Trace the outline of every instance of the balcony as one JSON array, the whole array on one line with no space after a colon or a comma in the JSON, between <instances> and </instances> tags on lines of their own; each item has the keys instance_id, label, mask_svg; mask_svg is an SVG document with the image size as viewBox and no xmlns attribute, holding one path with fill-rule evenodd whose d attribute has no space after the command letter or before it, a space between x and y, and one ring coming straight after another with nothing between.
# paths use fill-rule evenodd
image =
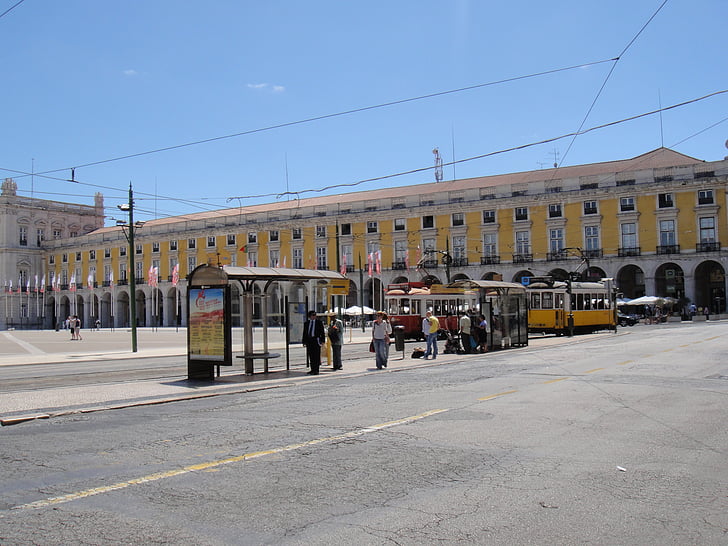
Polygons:
<instances>
[{"instance_id":1,"label":"balcony","mask_svg":"<svg viewBox=\"0 0 728 546\"><path fill-rule=\"evenodd\" d=\"M498 255L490 255L486 256L481 256L480 261L481 265L495 265L500 264L500 256Z\"/></svg>"},{"instance_id":2,"label":"balcony","mask_svg":"<svg viewBox=\"0 0 728 546\"><path fill-rule=\"evenodd\" d=\"M461 267L468 266L468 259L464 257L460 257L462 258L454 258L451 265L455 267Z\"/></svg>"},{"instance_id":3,"label":"balcony","mask_svg":"<svg viewBox=\"0 0 728 546\"><path fill-rule=\"evenodd\" d=\"M516 264L525 263L529 263L533 262L533 254L513 254L513 263Z\"/></svg>"},{"instance_id":4,"label":"balcony","mask_svg":"<svg viewBox=\"0 0 728 546\"><path fill-rule=\"evenodd\" d=\"M392 263L392 270L405 270L407 269L405 261L396 261Z\"/></svg>"},{"instance_id":5,"label":"balcony","mask_svg":"<svg viewBox=\"0 0 728 546\"><path fill-rule=\"evenodd\" d=\"M429 260L424 260L422 266L425 268L437 268L439 264L437 259L427 259Z\"/></svg>"},{"instance_id":6,"label":"balcony","mask_svg":"<svg viewBox=\"0 0 728 546\"><path fill-rule=\"evenodd\" d=\"M602 258L603 256L603 249L586 249L588 250L583 250L583 256L587 258L593 259L594 258Z\"/></svg>"},{"instance_id":7,"label":"balcony","mask_svg":"<svg viewBox=\"0 0 728 546\"><path fill-rule=\"evenodd\" d=\"M715 252L720 251L721 247L721 242L702 242L696 244L696 252Z\"/></svg>"},{"instance_id":8,"label":"balcony","mask_svg":"<svg viewBox=\"0 0 728 546\"><path fill-rule=\"evenodd\" d=\"M346 271L347 273L351 273L354 272L354 265L347 265L346 267Z\"/></svg>"},{"instance_id":9,"label":"balcony","mask_svg":"<svg viewBox=\"0 0 728 546\"><path fill-rule=\"evenodd\" d=\"M680 252L680 245L660 245L656 247L656 254L660 255L679 254Z\"/></svg>"},{"instance_id":10,"label":"balcony","mask_svg":"<svg viewBox=\"0 0 728 546\"><path fill-rule=\"evenodd\" d=\"M566 252L562 250L554 252L548 252L547 255L547 261L553 261L564 260L568 258L568 256Z\"/></svg>"},{"instance_id":11,"label":"balcony","mask_svg":"<svg viewBox=\"0 0 728 546\"><path fill-rule=\"evenodd\" d=\"M618 257L624 257L641 256L641 247L622 247L618 249Z\"/></svg>"}]
</instances>

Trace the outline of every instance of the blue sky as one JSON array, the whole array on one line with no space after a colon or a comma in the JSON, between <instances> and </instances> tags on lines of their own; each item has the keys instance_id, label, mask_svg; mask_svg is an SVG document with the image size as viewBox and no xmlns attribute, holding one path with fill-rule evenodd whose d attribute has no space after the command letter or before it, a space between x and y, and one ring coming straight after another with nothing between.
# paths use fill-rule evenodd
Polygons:
<instances>
[{"instance_id":1,"label":"blue sky","mask_svg":"<svg viewBox=\"0 0 728 546\"><path fill-rule=\"evenodd\" d=\"M269 0L214 0L205 3L156 0L115 2L25 0L0 18L0 52L5 75L0 91L4 105L0 176L16 179L21 195L92 204L95 191L103 192L110 217L125 202L130 181L136 193L137 218L141 220L238 205L230 197L266 195L242 203L273 202L281 192L312 190L432 166L436 146L446 163L576 132L604 84L584 129L728 89L725 23L728 19L726 0L668 1L640 34L663 0L519 2L400 0L360 2ZM728 93L673 110L657 115L556 142L445 167L444 180L545 168L555 161L569 165L629 158L664 145L700 159L717 160L727 155ZM271 127L377 105L584 64L579 68L267 130ZM432 170L357 186L362 190L434 181ZM218 140L114 161L109 160L208 139ZM0 0L0 14L19 1ZM73 166L76 183L66 182ZM615 58L626 49L619 61L595 63Z\"/></svg>"}]
</instances>

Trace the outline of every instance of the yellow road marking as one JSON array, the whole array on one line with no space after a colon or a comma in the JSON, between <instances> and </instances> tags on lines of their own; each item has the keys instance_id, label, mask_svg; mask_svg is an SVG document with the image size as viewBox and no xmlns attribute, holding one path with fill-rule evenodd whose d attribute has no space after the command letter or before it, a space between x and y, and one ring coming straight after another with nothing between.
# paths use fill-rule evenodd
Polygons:
<instances>
[{"instance_id":1,"label":"yellow road marking","mask_svg":"<svg viewBox=\"0 0 728 546\"><path fill-rule=\"evenodd\" d=\"M197 471L207 471L220 466L259 458L273 454L297 450L302 448L329 442L352 438L379 431L392 427L406 424L447 411L447 409L435 409L416 415L397 420L386 422L338 435L306 441L277 448L248 453L241 455L218 460L190 465L180 468L136 478L114 484L102 486L55 497L44 499L13 507L13 509L27 509L40 508L73 501L92 496L119 490L132 486L156 481Z\"/></svg>"},{"instance_id":2,"label":"yellow road marking","mask_svg":"<svg viewBox=\"0 0 728 546\"><path fill-rule=\"evenodd\" d=\"M509 390L511 391L506 391L499 393L480 398L478 398L478 401L484 401L492 399L498 397L518 392L517 390Z\"/></svg>"},{"instance_id":3,"label":"yellow road marking","mask_svg":"<svg viewBox=\"0 0 728 546\"><path fill-rule=\"evenodd\" d=\"M621 362L617 363L617 365L625 365L631 363L633 363L633 360L628 360Z\"/></svg>"},{"instance_id":4,"label":"yellow road marking","mask_svg":"<svg viewBox=\"0 0 728 546\"><path fill-rule=\"evenodd\" d=\"M583 373L587 374L594 373L598 371L604 370L604 368L598 368L591 370Z\"/></svg>"},{"instance_id":5,"label":"yellow road marking","mask_svg":"<svg viewBox=\"0 0 728 546\"><path fill-rule=\"evenodd\" d=\"M709 338L706 338L705 342L706 341L708 341L720 338L723 336L714 336Z\"/></svg>"},{"instance_id":6,"label":"yellow road marking","mask_svg":"<svg viewBox=\"0 0 728 546\"><path fill-rule=\"evenodd\" d=\"M568 377L564 377L560 378L546 381L545 380L544 384L549 384L558 382L563 381L569 379Z\"/></svg>"}]
</instances>

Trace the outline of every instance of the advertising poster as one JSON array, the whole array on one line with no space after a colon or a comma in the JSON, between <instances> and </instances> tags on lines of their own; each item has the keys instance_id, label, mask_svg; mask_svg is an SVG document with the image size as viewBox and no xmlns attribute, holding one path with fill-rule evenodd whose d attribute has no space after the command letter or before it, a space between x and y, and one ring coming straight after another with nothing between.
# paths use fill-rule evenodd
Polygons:
<instances>
[{"instance_id":1,"label":"advertising poster","mask_svg":"<svg viewBox=\"0 0 728 546\"><path fill-rule=\"evenodd\" d=\"M189 359L194 360L225 361L225 321L224 288L191 288L189 292L189 333Z\"/></svg>"}]
</instances>

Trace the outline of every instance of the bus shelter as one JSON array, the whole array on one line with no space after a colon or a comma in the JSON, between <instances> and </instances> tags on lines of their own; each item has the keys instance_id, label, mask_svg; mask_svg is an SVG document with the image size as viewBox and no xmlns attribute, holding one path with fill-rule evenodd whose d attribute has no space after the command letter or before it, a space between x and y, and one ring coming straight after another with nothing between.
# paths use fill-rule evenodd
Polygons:
<instances>
[{"instance_id":1,"label":"bus shelter","mask_svg":"<svg viewBox=\"0 0 728 546\"><path fill-rule=\"evenodd\" d=\"M447 286L478 291L480 310L489 323L488 346L505 348L523 346L528 346L528 313L526 288L521 284L502 281L486 280L467 280L454 281Z\"/></svg>"},{"instance_id":2,"label":"bus shelter","mask_svg":"<svg viewBox=\"0 0 728 546\"><path fill-rule=\"evenodd\" d=\"M279 353L270 352L268 341L268 305L260 305L262 349L256 351L253 334L254 300L256 292L265 300L270 288L276 283L305 285L314 282L317 290L324 289L322 299L325 303L330 296L348 294L349 280L338 272L300 269L200 265L188 277L188 379L214 379L214 368L222 365L233 366L231 304L232 296L231 285L237 284L241 295L240 309L243 341L242 354L236 356L244 361L245 375L252 375L255 370L255 361L263 361L263 371L267 374L269 360L281 357ZM297 329L286 294L284 306L284 324L286 335L286 370L290 370L289 344L303 325L307 305L305 301L297 303L301 320Z\"/></svg>"}]
</instances>

